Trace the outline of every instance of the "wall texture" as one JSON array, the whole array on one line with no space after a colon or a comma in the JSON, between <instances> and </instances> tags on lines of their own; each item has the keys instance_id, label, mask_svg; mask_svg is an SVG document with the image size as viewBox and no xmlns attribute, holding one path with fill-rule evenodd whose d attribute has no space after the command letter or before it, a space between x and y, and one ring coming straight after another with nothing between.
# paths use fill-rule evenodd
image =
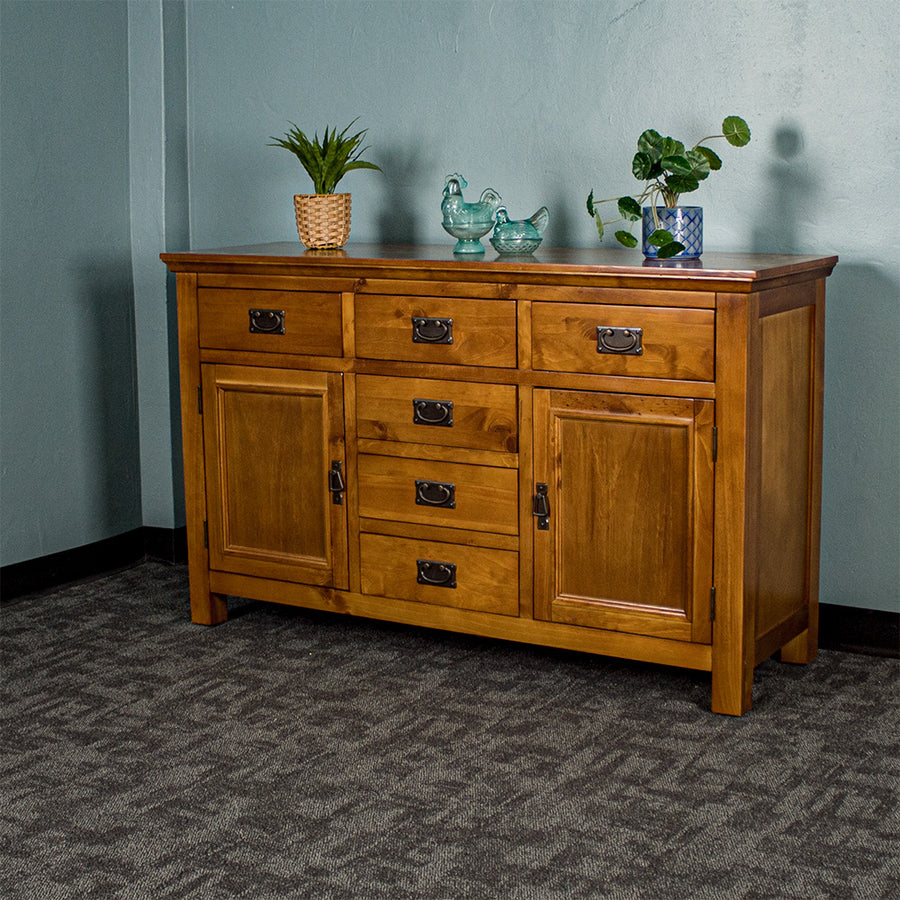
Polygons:
<instances>
[{"instance_id":1,"label":"wall texture","mask_svg":"<svg viewBox=\"0 0 900 900\"><path fill-rule=\"evenodd\" d=\"M900 269L894 188L900 160L898 71L895 64L898 17L893 0L747 0L739 4L708 0L596 0L553 2L534 0L186 0L132 0L126 41L123 3L25 4L3 2L3 563L79 544L131 523L135 516L135 371L139 372L144 522L181 525L177 433L171 426L171 299L164 273L153 274L158 250L296 239L290 195L309 186L293 156L265 144L293 121L315 131L359 117L383 173L353 172L342 185L354 193L353 240L449 242L440 225L439 202L445 174L459 170L477 192L489 184L501 191L515 217L550 207L548 243L592 247L598 240L583 205L590 188L608 197L631 191L630 161L638 134L648 126L690 141L714 132L727 113L747 118L754 141L741 151L722 145L724 168L695 194L705 211L707 249L839 254L842 259L829 283L821 596L824 602L900 610ZM128 343L129 312L114 305L109 273L128 281L129 232L133 237L137 351ZM48 333L23 337L24 318L49 297L56 320ZM127 194L126 45L131 65L131 214ZM37 225L36 211L62 192L67 208ZM129 412L110 429L111 401ZM98 292L98 260L108 287ZM22 119L22 135L5 126ZM85 259L94 274L85 287ZM12 519L22 531L7 537Z\"/></svg>"},{"instance_id":2,"label":"wall texture","mask_svg":"<svg viewBox=\"0 0 900 900\"><path fill-rule=\"evenodd\" d=\"M2 82L0 181L2 285L0 313L0 375L2 379L0 497L0 558L4 565L49 554L123 533L141 525L139 442L130 233L128 145L127 10L124 3L4 2L0 9Z\"/></svg>"}]
</instances>

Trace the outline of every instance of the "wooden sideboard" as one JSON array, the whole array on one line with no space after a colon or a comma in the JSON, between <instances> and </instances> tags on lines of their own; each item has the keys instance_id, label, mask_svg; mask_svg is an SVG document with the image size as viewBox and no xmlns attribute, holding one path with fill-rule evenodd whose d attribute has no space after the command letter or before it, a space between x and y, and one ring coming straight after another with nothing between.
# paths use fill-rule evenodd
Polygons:
<instances>
[{"instance_id":1,"label":"wooden sideboard","mask_svg":"<svg viewBox=\"0 0 900 900\"><path fill-rule=\"evenodd\" d=\"M275 244L161 255L177 277L182 415L192 619L205 625L225 621L231 595L712 672L712 710L738 716L751 707L753 667L777 651L786 662L806 663L816 656L825 284L836 257L706 254L700 266L646 265L628 251L543 249L530 258L454 259L451 247L350 245L344 251L305 251L300 244Z\"/></svg>"}]
</instances>

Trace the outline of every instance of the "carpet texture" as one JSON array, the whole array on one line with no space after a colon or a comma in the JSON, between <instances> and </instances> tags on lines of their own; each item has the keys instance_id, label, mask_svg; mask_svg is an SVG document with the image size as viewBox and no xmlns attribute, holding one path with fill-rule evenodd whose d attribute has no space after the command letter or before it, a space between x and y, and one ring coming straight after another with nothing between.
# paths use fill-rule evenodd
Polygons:
<instances>
[{"instance_id":1,"label":"carpet texture","mask_svg":"<svg viewBox=\"0 0 900 900\"><path fill-rule=\"evenodd\" d=\"M102 579L22 600L2 611L2 763L0 767L0 895L7 900L73 898L382 898L572 900L603 898L900 898L900 705L898 660L825 650L810 667L767 662L757 669L753 711L738 720L709 713L709 675L235 600L230 622L211 629L190 624L186 568L148 563Z\"/></svg>"}]
</instances>

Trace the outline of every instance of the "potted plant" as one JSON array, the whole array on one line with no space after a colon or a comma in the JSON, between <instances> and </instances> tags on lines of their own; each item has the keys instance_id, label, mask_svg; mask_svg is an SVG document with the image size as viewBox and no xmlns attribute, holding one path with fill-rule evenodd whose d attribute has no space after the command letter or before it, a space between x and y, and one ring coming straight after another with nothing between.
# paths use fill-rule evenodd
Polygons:
<instances>
[{"instance_id":1,"label":"potted plant","mask_svg":"<svg viewBox=\"0 0 900 900\"><path fill-rule=\"evenodd\" d=\"M711 172L721 169L722 161L714 151L703 145L706 141L723 138L732 146L741 147L750 142L750 130L745 121L737 116L728 116L722 122L722 133L701 139L689 150L683 143L670 137L663 137L653 129L644 130L637 143L638 151L632 160L632 171L636 179L644 182L643 191L636 197L628 196L597 201L592 190L587 199L587 211L595 220L598 233L602 240L605 226L624 220L631 223L642 219L643 253L649 259L696 259L702 254L702 208L679 206L679 198L683 194L695 191ZM597 207L599 203L616 202L619 218L604 221ZM615 237L624 247L637 247L637 240L631 232L632 224L629 229L615 231Z\"/></svg>"},{"instance_id":2,"label":"potted plant","mask_svg":"<svg viewBox=\"0 0 900 900\"><path fill-rule=\"evenodd\" d=\"M344 247L349 237L351 212L351 195L347 193L335 193L336 186L347 172L358 169L373 169L381 172L380 166L360 158L368 147L360 147L367 131L348 134L357 120L355 119L342 131L326 128L321 142L316 132L312 140L292 122L292 129L281 138L272 137L269 146L282 147L295 155L312 180L315 194L294 194L295 212L299 238L306 247L319 249Z\"/></svg>"}]
</instances>

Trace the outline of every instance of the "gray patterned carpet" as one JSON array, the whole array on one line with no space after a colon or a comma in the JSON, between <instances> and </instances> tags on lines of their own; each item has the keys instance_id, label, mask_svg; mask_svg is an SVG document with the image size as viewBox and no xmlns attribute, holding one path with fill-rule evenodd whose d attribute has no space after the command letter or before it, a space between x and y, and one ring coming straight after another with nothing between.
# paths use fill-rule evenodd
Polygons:
<instances>
[{"instance_id":1,"label":"gray patterned carpet","mask_svg":"<svg viewBox=\"0 0 900 900\"><path fill-rule=\"evenodd\" d=\"M435 898L526 898L536 900L598 898L898 898L900 662L828 650L809 668L767 662L758 669L754 711L739 720L708 713L708 675L262 605L236 603L233 620L212 630L189 624L186 569L148 563L129 571L18 602L2 611L2 764L0 768L0 894L6 900L72 898Z\"/></svg>"}]
</instances>

